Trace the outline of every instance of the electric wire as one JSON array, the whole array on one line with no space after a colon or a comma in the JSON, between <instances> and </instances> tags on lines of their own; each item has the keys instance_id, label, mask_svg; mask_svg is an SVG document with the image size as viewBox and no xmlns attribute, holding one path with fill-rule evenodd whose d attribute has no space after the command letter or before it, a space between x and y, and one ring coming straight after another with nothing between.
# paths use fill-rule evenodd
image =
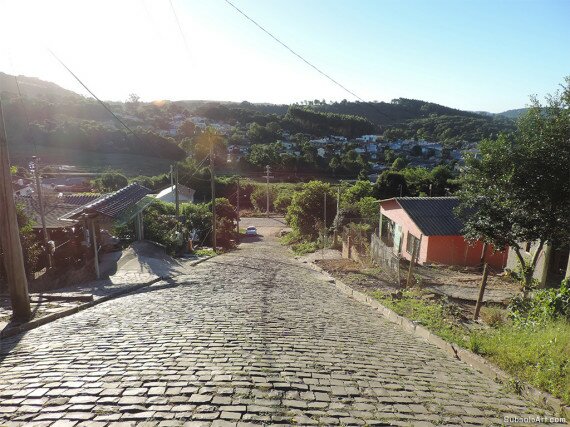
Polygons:
<instances>
[{"instance_id":1,"label":"electric wire","mask_svg":"<svg viewBox=\"0 0 570 427\"><path fill-rule=\"evenodd\" d=\"M99 98L89 89L86 85L54 52L49 48L48 50L57 61L78 81L104 108L107 111L129 132L141 143L144 143L138 135L127 125Z\"/></svg>"},{"instance_id":2,"label":"electric wire","mask_svg":"<svg viewBox=\"0 0 570 427\"><path fill-rule=\"evenodd\" d=\"M185 48L189 59L191 59L190 49L185 36L179 19L173 4L172 0L169 0L170 6L177 24L181 37L184 43Z\"/></svg>"},{"instance_id":3,"label":"electric wire","mask_svg":"<svg viewBox=\"0 0 570 427\"><path fill-rule=\"evenodd\" d=\"M392 117L378 109L373 103L366 101L362 98L319 68L294 50L272 33L244 12L229 0L224 0L227 4L252 23L274 40L306 64L336 85L360 101L374 109L378 113L392 120Z\"/></svg>"}]
</instances>

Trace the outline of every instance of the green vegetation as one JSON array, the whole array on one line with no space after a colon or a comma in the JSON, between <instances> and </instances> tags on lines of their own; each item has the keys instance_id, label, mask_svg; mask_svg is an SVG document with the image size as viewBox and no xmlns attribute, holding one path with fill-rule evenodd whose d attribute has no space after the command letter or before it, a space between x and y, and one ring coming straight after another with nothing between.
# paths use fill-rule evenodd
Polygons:
<instances>
[{"instance_id":1,"label":"green vegetation","mask_svg":"<svg viewBox=\"0 0 570 427\"><path fill-rule=\"evenodd\" d=\"M567 278L558 289L546 289L535 292L532 297L527 299L515 298L507 310L496 307L484 307L481 316L491 328L485 329L471 329L463 325L454 307L443 299L425 299L425 292L416 288L392 294L376 291L371 294L382 303L404 317L418 322L437 335L448 341L469 349L484 356L515 377L515 381L525 381L562 399L566 404L570 404L570 291L569 282Z\"/></svg>"},{"instance_id":2,"label":"green vegetation","mask_svg":"<svg viewBox=\"0 0 570 427\"><path fill-rule=\"evenodd\" d=\"M316 239L322 230L331 226L336 215L336 196L332 190L330 184L319 181L312 181L303 185L300 191L295 192L290 205L287 210L286 221L291 226L294 231L307 240L312 240ZM324 222L325 194L326 196L326 225Z\"/></svg>"},{"instance_id":3,"label":"green vegetation","mask_svg":"<svg viewBox=\"0 0 570 427\"><path fill-rule=\"evenodd\" d=\"M97 190L103 193L116 191L128 185L128 180L125 176L118 172L106 172L94 181L94 184Z\"/></svg>"},{"instance_id":4,"label":"green vegetation","mask_svg":"<svg viewBox=\"0 0 570 427\"><path fill-rule=\"evenodd\" d=\"M207 248L202 248L204 249L199 249L194 251L194 254L199 257L204 257L213 256L217 254L214 250Z\"/></svg>"},{"instance_id":5,"label":"green vegetation","mask_svg":"<svg viewBox=\"0 0 570 427\"><path fill-rule=\"evenodd\" d=\"M507 325L494 329L472 334L470 346L472 350L484 356L520 380L525 381L562 399L566 404L570 404L570 322L563 320L549 320L538 326L519 326Z\"/></svg>"},{"instance_id":6,"label":"green vegetation","mask_svg":"<svg viewBox=\"0 0 570 427\"><path fill-rule=\"evenodd\" d=\"M497 138L484 140L479 145L481 157L468 157L465 172L462 176L459 194L462 203L460 211L465 217L466 226L464 230L468 238L482 240L500 248L508 246L514 250L518 258L523 279L525 293L531 289L533 275L541 250L545 244L570 241L570 181L568 177L568 166L570 162L570 145L567 140L570 133L570 77L567 77L563 91L548 98L548 105L544 108L535 98L526 114L519 119L516 132L511 135L501 135ZM537 242L537 250L533 256L527 256L522 246L524 242Z\"/></svg>"},{"instance_id":7,"label":"green vegetation","mask_svg":"<svg viewBox=\"0 0 570 427\"><path fill-rule=\"evenodd\" d=\"M372 295L383 304L393 310L398 314L415 321L424 326L432 332L446 340L465 347L468 342L467 337L467 332L464 328L457 324L454 318L455 314L453 310L453 306L441 301L431 301L422 299L423 293L420 289L404 290L395 296L389 295L379 291L373 292Z\"/></svg>"}]
</instances>

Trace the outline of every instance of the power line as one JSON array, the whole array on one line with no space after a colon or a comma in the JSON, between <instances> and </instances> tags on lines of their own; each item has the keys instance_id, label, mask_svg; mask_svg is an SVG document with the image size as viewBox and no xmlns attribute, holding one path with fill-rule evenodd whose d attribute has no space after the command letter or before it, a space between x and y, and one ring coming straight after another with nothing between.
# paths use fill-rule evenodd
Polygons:
<instances>
[{"instance_id":1,"label":"power line","mask_svg":"<svg viewBox=\"0 0 570 427\"><path fill-rule=\"evenodd\" d=\"M191 56L189 46L187 42L187 40L182 29L181 24L173 4L171 0L169 0L170 6L174 16L181 36L185 46L186 52L189 58L191 60Z\"/></svg>"},{"instance_id":2,"label":"power line","mask_svg":"<svg viewBox=\"0 0 570 427\"><path fill-rule=\"evenodd\" d=\"M381 111L373 104L365 100L326 73L295 51L290 47L252 18L245 13L229 0L223 0L248 20L277 42L302 61L339 87L357 99L373 108L374 110L388 118L391 119L393 118Z\"/></svg>"},{"instance_id":3,"label":"power line","mask_svg":"<svg viewBox=\"0 0 570 427\"><path fill-rule=\"evenodd\" d=\"M144 143L135 132L120 119L110 108L89 89L79 78L52 50L48 49L48 50L52 55L83 87L102 105L104 109L108 111L117 121L141 143Z\"/></svg>"}]
</instances>

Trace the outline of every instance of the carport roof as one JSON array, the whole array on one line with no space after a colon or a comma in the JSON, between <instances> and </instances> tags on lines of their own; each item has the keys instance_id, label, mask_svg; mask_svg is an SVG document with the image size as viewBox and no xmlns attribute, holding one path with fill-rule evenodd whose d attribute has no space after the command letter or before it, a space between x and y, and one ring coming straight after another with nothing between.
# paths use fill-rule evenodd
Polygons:
<instances>
[{"instance_id":1,"label":"carport roof","mask_svg":"<svg viewBox=\"0 0 570 427\"><path fill-rule=\"evenodd\" d=\"M137 183L133 183L113 193L101 196L95 200L76 209L64 215L61 219L65 220L72 219L78 219L84 214L99 214L115 220L122 218L126 212L132 209L139 202L148 195L151 191Z\"/></svg>"}]
</instances>

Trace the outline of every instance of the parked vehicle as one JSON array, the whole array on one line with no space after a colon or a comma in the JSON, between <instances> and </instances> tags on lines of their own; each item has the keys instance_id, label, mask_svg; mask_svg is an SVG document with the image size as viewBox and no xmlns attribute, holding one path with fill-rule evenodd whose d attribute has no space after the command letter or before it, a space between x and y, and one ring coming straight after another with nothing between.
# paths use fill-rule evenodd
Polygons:
<instances>
[{"instance_id":1,"label":"parked vehicle","mask_svg":"<svg viewBox=\"0 0 570 427\"><path fill-rule=\"evenodd\" d=\"M246 236L255 236L257 235L257 231L256 227L252 226L248 226L245 233Z\"/></svg>"}]
</instances>

